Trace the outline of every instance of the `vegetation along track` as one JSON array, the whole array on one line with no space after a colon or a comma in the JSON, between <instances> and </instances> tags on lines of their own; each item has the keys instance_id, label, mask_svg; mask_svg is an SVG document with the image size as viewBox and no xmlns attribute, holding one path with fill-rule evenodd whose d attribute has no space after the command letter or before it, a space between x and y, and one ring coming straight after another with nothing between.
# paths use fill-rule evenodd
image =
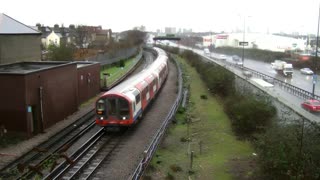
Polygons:
<instances>
[{"instance_id":1,"label":"vegetation along track","mask_svg":"<svg viewBox=\"0 0 320 180\"><path fill-rule=\"evenodd\" d=\"M94 127L94 118L95 112L92 110L86 114L70 125L68 126L45 142L41 144L35 148L14 161L1 170L0 178L5 179L13 179L17 178L21 179L32 176L36 174L42 174L41 170L46 166L49 161L53 162L75 142L82 136L92 128Z\"/></svg>"}]
</instances>

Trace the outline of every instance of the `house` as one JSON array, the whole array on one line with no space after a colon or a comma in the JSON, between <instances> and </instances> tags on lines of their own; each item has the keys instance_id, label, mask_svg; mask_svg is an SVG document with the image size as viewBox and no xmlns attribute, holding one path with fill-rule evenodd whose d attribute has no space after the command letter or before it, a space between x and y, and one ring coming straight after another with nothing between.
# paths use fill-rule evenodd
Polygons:
<instances>
[{"instance_id":1,"label":"house","mask_svg":"<svg viewBox=\"0 0 320 180\"><path fill-rule=\"evenodd\" d=\"M92 38L93 37L90 45L94 47L101 47L99 48L106 46L109 42L112 37L111 38L112 31L111 33L111 29L101 30L92 34Z\"/></svg>"},{"instance_id":2,"label":"house","mask_svg":"<svg viewBox=\"0 0 320 180\"><path fill-rule=\"evenodd\" d=\"M16 20L5 14L0 13L0 64L17 62L24 61L41 61L41 32L38 31Z\"/></svg>"},{"instance_id":3,"label":"house","mask_svg":"<svg viewBox=\"0 0 320 180\"><path fill-rule=\"evenodd\" d=\"M54 31L53 31L47 36L45 44L47 48L48 47L52 44L53 45L60 46L60 41L62 41L62 37L61 33L57 33Z\"/></svg>"}]
</instances>

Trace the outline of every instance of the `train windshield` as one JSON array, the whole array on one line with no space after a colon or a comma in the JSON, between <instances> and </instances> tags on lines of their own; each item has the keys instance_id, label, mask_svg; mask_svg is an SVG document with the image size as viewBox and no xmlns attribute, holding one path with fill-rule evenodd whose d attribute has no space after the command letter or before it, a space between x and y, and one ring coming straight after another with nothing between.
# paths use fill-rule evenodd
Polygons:
<instances>
[{"instance_id":1,"label":"train windshield","mask_svg":"<svg viewBox=\"0 0 320 180\"><path fill-rule=\"evenodd\" d=\"M97 103L97 111L105 111L105 101L102 99L100 99Z\"/></svg>"},{"instance_id":2,"label":"train windshield","mask_svg":"<svg viewBox=\"0 0 320 180\"><path fill-rule=\"evenodd\" d=\"M96 113L99 115L105 115L106 114L105 109L106 105L105 107L105 99L102 99L98 100L98 101L96 105Z\"/></svg>"}]
</instances>

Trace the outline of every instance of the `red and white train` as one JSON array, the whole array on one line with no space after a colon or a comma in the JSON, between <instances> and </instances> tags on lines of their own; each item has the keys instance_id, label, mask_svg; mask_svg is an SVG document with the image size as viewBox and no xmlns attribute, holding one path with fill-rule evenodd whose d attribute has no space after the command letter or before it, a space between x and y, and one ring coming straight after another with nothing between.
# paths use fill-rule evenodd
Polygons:
<instances>
[{"instance_id":1,"label":"red and white train","mask_svg":"<svg viewBox=\"0 0 320 180\"><path fill-rule=\"evenodd\" d=\"M158 92L164 83L167 77L168 73L168 59L167 55L163 50L158 48L154 48L158 55L155 61L146 69L142 71L103 94L96 102L96 124L106 127L111 126L130 126L136 123L142 116L142 115L150 103L156 96Z\"/></svg>"}]
</instances>

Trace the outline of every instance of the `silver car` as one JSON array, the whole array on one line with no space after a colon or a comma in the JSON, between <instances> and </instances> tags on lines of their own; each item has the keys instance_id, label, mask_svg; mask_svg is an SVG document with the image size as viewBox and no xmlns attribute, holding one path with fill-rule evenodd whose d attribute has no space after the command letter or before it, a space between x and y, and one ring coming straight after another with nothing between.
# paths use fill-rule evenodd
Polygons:
<instances>
[{"instance_id":1,"label":"silver car","mask_svg":"<svg viewBox=\"0 0 320 180\"><path fill-rule=\"evenodd\" d=\"M301 71L300 72L303 74L312 75L313 73L313 71L311 69L307 68L303 68L299 70Z\"/></svg>"}]
</instances>

